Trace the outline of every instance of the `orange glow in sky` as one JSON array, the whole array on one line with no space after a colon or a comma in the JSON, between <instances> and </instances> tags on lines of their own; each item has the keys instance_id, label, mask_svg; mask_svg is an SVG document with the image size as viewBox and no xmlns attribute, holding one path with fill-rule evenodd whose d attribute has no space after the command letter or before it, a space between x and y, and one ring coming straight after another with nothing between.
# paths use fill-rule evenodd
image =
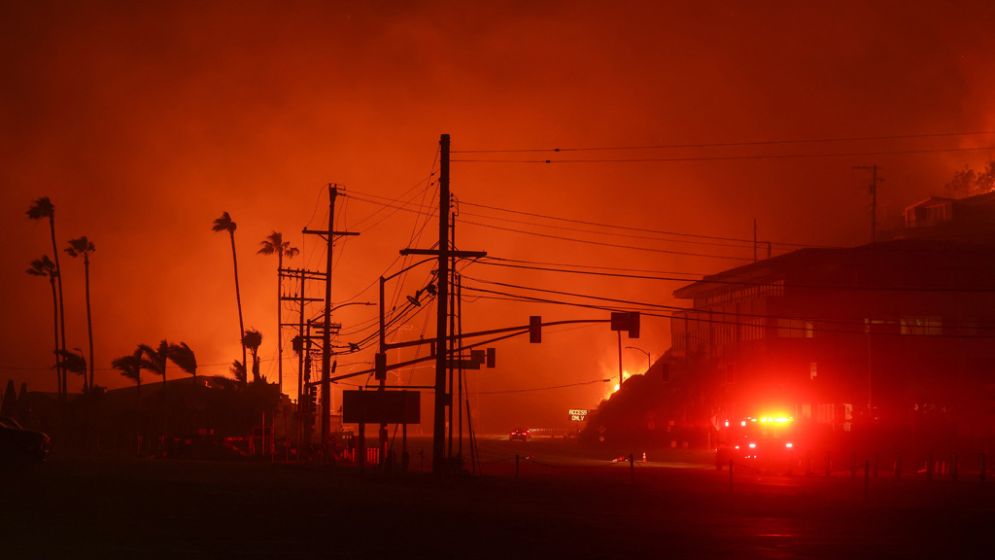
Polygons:
<instances>
[{"instance_id":1,"label":"orange glow in sky","mask_svg":"<svg viewBox=\"0 0 995 560\"><path fill-rule=\"evenodd\" d=\"M554 147L615 147L995 129L995 39L990 23L966 7L937 15L911 4L898 20L861 1L821 7L798 2L769 13L744 6L654 2L587 4L555 2L528 3L262 3L7 3L0 9L3 86L0 90L0 238L4 257L0 272L0 383L12 378L40 390L53 390L50 286L23 273L31 260L52 252L47 227L24 217L31 200L44 195L55 201L59 242L86 234L97 246L91 261L96 383L114 389L131 383L109 367L112 359L132 352L138 342L185 341L196 351L202 374L224 374L240 352L229 241L209 228L223 210L237 222L236 242L246 327L262 331L262 374L276 380L276 258L255 254L264 236L277 229L302 252L285 266L323 268L322 242L300 230L327 226L326 184L343 185L335 226L361 232L336 246L333 301L376 301L376 277L399 269L399 249L430 246L436 241L423 215L434 207L438 134L452 133L454 150ZM456 246L502 258L634 270L708 274L752 260L752 246L701 245L684 238L546 220L534 214L657 230L749 239L756 218L762 239L837 245L864 242L867 230L866 178L851 169L871 162L855 157L740 159L761 149L741 146L716 150L690 147L620 152L611 157L670 156L674 161L532 165L453 161L452 184L459 211ZM498 345L498 367L467 373L479 430L504 433L519 425L566 427L565 409L594 408L605 395L600 382L552 391L496 392L586 381L616 370L616 336L604 325L544 330L542 345L515 338ZM494 288L487 280L671 306L676 283L471 265L462 270L467 287ZM889 180L880 195L882 227L896 222L903 206L938 191L954 170L985 162L991 153L961 152L929 156L880 158ZM608 311L507 300L468 289L464 291L464 331L527 324L530 314L548 319L607 319ZM81 262L63 257L68 347L87 347ZM378 315L376 306L350 306L335 314L345 344L367 336ZM669 320L645 314L638 344L657 358L669 348ZM766 146L763 153L885 150L909 146L879 141L848 145ZM386 296L400 305L430 280L431 264L390 282ZM393 341L435 336L431 312L422 311L393 335ZM369 367L373 349L338 357L340 373ZM295 394L297 361L284 334L286 391ZM518 152L499 154L454 153L454 160L552 157ZM400 371L404 383L431 383L430 367ZM642 372L646 356L627 351L623 366ZM391 351L391 363L425 355L426 349ZM533 215L501 213L486 206L516 209ZM586 157L584 152L562 152L556 158ZM382 206L400 198L407 210Z\"/></svg>"}]
</instances>

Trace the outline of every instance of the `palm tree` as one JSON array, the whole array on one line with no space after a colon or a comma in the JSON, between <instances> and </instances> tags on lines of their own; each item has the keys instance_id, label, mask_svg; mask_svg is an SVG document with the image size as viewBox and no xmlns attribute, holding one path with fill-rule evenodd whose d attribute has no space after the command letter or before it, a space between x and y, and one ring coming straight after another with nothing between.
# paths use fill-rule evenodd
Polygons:
<instances>
[{"instance_id":1,"label":"palm tree","mask_svg":"<svg viewBox=\"0 0 995 560\"><path fill-rule=\"evenodd\" d=\"M58 321L61 340L56 352L66 349L64 302L59 254L55 230L55 210L54 205L48 197L42 197L35 200L26 212L30 220L37 220L48 218L49 222L51 239L54 255L54 273L57 281L58 295ZM67 382L65 371L57 364L57 373L61 379L59 390L60 397L64 398L67 392Z\"/></svg>"},{"instance_id":2,"label":"palm tree","mask_svg":"<svg viewBox=\"0 0 995 560\"><path fill-rule=\"evenodd\" d=\"M247 375L246 368L243 362L235 359L230 367L230 372L237 381L242 384L245 384L247 380Z\"/></svg>"},{"instance_id":3,"label":"palm tree","mask_svg":"<svg viewBox=\"0 0 995 560\"><path fill-rule=\"evenodd\" d=\"M114 359L111 363L112 367L120 372L122 376L132 380L136 383L136 388L137 394L140 399L141 387L141 375L143 351L139 348L134 353Z\"/></svg>"},{"instance_id":4,"label":"palm tree","mask_svg":"<svg viewBox=\"0 0 995 560\"><path fill-rule=\"evenodd\" d=\"M94 387L94 368L93 343L92 322L90 298L89 265L89 255L95 251L95 245L85 236L83 236L69 241L69 246L65 250L68 255L74 258L82 256L84 261L86 306L89 348L89 380L86 386Z\"/></svg>"},{"instance_id":5,"label":"palm tree","mask_svg":"<svg viewBox=\"0 0 995 560\"><path fill-rule=\"evenodd\" d=\"M258 330L251 329L246 331L242 341L244 347L248 348L252 355L252 368L253 382L260 382L260 371L258 355L258 350L262 342L262 335Z\"/></svg>"},{"instance_id":6,"label":"palm tree","mask_svg":"<svg viewBox=\"0 0 995 560\"><path fill-rule=\"evenodd\" d=\"M60 349L58 352L57 367L61 367L64 372L77 374L83 376L84 380L84 389L86 385L85 378L86 380L87 364L82 352L78 347L72 350Z\"/></svg>"},{"instance_id":7,"label":"palm tree","mask_svg":"<svg viewBox=\"0 0 995 560\"><path fill-rule=\"evenodd\" d=\"M298 254L299 250L291 246L289 241L284 241L282 233L274 231L262 241L258 254L262 254L269 255L276 254L278 259L277 268L277 278L278 296L277 301L278 305L277 310L277 328L278 338L277 342L278 348L278 387L282 393L282 288L281 280L282 276L283 261L284 257L292 258Z\"/></svg>"},{"instance_id":8,"label":"palm tree","mask_svg":"<svg viewBox=\"0 0 995 560\"><path fill-rule=\"evenodd\" d=\"M54 262L46 255L38 259L33 260L26 272L31 275L36 276L47 276L50 282L53 300L54 326L54 354L58 360L58 353L60 348L59 341L59 315L58 300L56 288L57 271ZM62 379L61 367L57 367L57 392L61 393Z\"/></svg>"},{"instance_id":9,"label":"palm tree","mask_svg":"<svg viewBox=\"0 0 995 560\"><path fill-rule=\"evenodd\" d=\"M212 227L212 231L216 232L227 231L230 237L234 271L236 298L239 319L240 333L240 341L244 338L245 334L243 315L240 294L240 287L238 273L237 259L234 236L237 225L231 218L229 213L225 210L220 217L214 220ZM242 347L242 363L246 364L246 348L243 342Z\"/></svg>"},{"instance_id":10,"label":"palm tree","mask_svg":"<svg viewBox=\"0 0 995 560\"><path fill-rule=\"evenodd\" d=\"M142 344L137 347L142 356L141 367L161 376L164 387L166 382L167 361L171 361L186 373L196 376L197 363L193 352L186 343L172 344L165 340L161 340L157 348Z\"/></svg>"},{"instance_id":11,"label":"palm tree","mask_svg":"<svg viewBox=\"0 0 995 560\"><path fill-rule=\"evenodd\" d=\"M183 371L191 375L196 379L197 367L197 363L195 355L192 349L183 341L178 344L169 344L168 355L169 359Z\"/></svg>"}]
</instances>

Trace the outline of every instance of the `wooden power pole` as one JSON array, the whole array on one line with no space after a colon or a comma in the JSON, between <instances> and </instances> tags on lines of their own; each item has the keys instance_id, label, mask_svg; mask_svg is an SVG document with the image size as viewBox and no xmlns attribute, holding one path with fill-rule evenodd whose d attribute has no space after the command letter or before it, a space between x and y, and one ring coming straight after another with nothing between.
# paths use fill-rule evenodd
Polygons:
<instances>
[{"instance_id":1,"label":"wooden power pole","mask_svg":"<svg viewBox=\"0 0 995 560\"><path fill-rule=\"evenodd\" d=\"M335 238L343 236L357 236L357 232L335 231L334 226L335 207L336 199L340 192L338 186L330 183L328 187L329 199L329 213L327 230L310 230L305 228L303 233L322 236L326 241L326 256L323 324L321 325L322 353L320 418L320 429L321 447L324 458L327 462L329 455L329 440L331 408L330 388L330 378L332 355L333 355L331 342L332 278L333 248Z\"/></svg>"},{"instance_id":2,"label":"wooden power pole","mask_svg":"<svg viewBox=\"0 0 995 560\"><path fill-rule=\"evenodd\" d=\"M447 392L447 376L449 356L447 327L449 308L449 280L450 258L479 258L487 255L485 251L462 251L450 250L450 138L449 134L442 134L440 138L439 221L439 237L437 249L419 249L407 248L401 251L401 255L432 255L437 257L438 267L437 273L438 287L436 299L437 310L436 325L434 399L433 414L433 474L443 474L446 460L446 430L447 406L452 406L452 395Z\"/></svg>"}]
</instances>

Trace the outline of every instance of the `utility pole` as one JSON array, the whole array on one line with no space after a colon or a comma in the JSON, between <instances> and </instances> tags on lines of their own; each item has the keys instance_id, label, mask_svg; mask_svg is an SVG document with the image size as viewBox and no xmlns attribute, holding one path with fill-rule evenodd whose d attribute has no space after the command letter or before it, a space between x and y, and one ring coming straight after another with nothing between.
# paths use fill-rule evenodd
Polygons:
<instances>
[{"instance_id":1,"label":"utility pole","mask_svg":"<svg viewBox=\"0 0 995 560\"><path fill-rule=\"evenodd\" d=\"M448 435L447 458L452 460L453 452L454 412L453 402L454 390L454 378L455 370L453 360L454 352L457 347L457 342L453 337L449 337L446 358L448 369L448 393L449 397L448 424ZM449 283L450 287L448 307L449 333L456 333L456 304L455 300L456 290L456 260L455 253L450 253ZM455 210L450 210L450 237L453 251L456 250ZM459 406L458 400L455 406Z\"/></svg>"},{"instance_id":2,"label":"utility pole","mask_svg":"<svg viewBox=\"0 0 995 560\"><path fill-rule=\"evenodd\" d=\"M325 276L322 272L304 269L284 268L279 268L278 271L281 279L286 278L300 281L298 287L299 292L293 295L281 295L281 302L295 302L298 306L298 321L294 323L281 323L280 327L293 327L297 328L301 346L298 353L297 397L298 415L298 427L297 434L301 443L306 442L303 433L304 401L306 396L304 388L306 384L305 373L305 347L309 349L311 341L309 331L305 333L305 324L310 325L310 321L305 322L305 308L308 303L323 302L321 298L306 297L306 286L308 280L325 280Z\"/></svg>"},{"instance_id":3,"label":"utility pole","mask_svg":"<svg viewBox=\"0 0 995 560\"><path fill-rule=\"evenodd\" d=\"M621 331L617 331L618 339L618 364L619 386L619 390L621 390L622 383L624 382L623 375L622 349L622 342Z\"/></svg>"},{"instance_id":4,"label":"utility pole","mask_svg":"<svg viewBox=\"0 0 995 560\"><path fill-rule=\"evenodd\" d=\"M438 276L436 336L436 360L433 438L433 473L441 474L444 457L446 397L447 335L448 292L449 246L450 182L450 134L442 134L440 138L440 190L439 215L438 264Z\"/></svg>"},{"instance_id":5,"label":"utility pole","mask_svg":"<svg viewBox=\"0 0 995 560\"><path fill-rule=\"evenodd\" d=\"M327 462L329 455L328 451L331 412L330 377L332 354L331 336L332 270L334 238L341 236L355 236L359 233L343 231L335 231L334 227L335 205L336 199L340 192L338 186L334 184L328 184L329 208L328 229L323 231L304 229L302 233L322 236L326 241L325 289L324 298L323 324L321 329L322 337L321 406L320 436L322 453Z\"/></svg>"},{"instance_id":6,"label":"utility pole","mask_svg":"<svg viewBox=\"0 0 995 560\"><path fill-rule=\"evenodd\" d=\"M433 430L433 474L443 474L446 457L446 407L451 406L452 396L446 390L448 353L447 348L447 331L450 258L479 258L487 255L485 251L451 251L449 245L450 175L450 134L442 134L440 138L439 223L438 249L420 249L406 248L401 251L401 255L432 255L437 257L438 267L437 272L438 286L436 298L437 310L436 322L434 399Z\"/></svg>"},{"instance_id":7,"label":"utility pole","mask_svg":"<svg viewBox=\"0 0 995 560\"><path fill-rule=\"evenodd\" d=\"M870 166L855 166L854 169L871 171L871 182L869 186L869 193L871 196L871 244L876 243L877 239L877 199L878 183L884 180L878 176L878 166L874 164Z\"/></svg>"},{"instance_id":8,"label":"utility pole","mask_svg":"<svg viewBox=\"0 0 995 560\"><path fill-rule=\"evenodd\" d=\"M753 261L755 264L758 260L758 227L757 220L755 217L753 220Z\"/></svg>"}]
</instances>

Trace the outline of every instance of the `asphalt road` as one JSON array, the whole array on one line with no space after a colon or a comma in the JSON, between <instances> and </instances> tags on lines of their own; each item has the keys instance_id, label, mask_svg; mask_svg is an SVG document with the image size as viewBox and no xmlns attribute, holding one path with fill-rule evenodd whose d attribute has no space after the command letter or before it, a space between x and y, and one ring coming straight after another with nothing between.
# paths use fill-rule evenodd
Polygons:
<instances>
[{"instance_id":1,"label":"asphalt road","mask_svg":"<svg viewBox=\"0 0 995 560\"><path fill-rule=\"evenodd\" d=\"M575 453L562 445L495 442L481 442L483 476L436 479L426 474L391 475L347 469L286 464L60 458L33 467L4 469L0 497L0 558L779 558L994 558L995 488L972 481L871 480L865 495L863 478L771 475L738 471L730 487L728 476L693 461L663 460L630 465ZM519 452L519 477L514 476L514 453Z\"/></svg>"}]
</instances>

